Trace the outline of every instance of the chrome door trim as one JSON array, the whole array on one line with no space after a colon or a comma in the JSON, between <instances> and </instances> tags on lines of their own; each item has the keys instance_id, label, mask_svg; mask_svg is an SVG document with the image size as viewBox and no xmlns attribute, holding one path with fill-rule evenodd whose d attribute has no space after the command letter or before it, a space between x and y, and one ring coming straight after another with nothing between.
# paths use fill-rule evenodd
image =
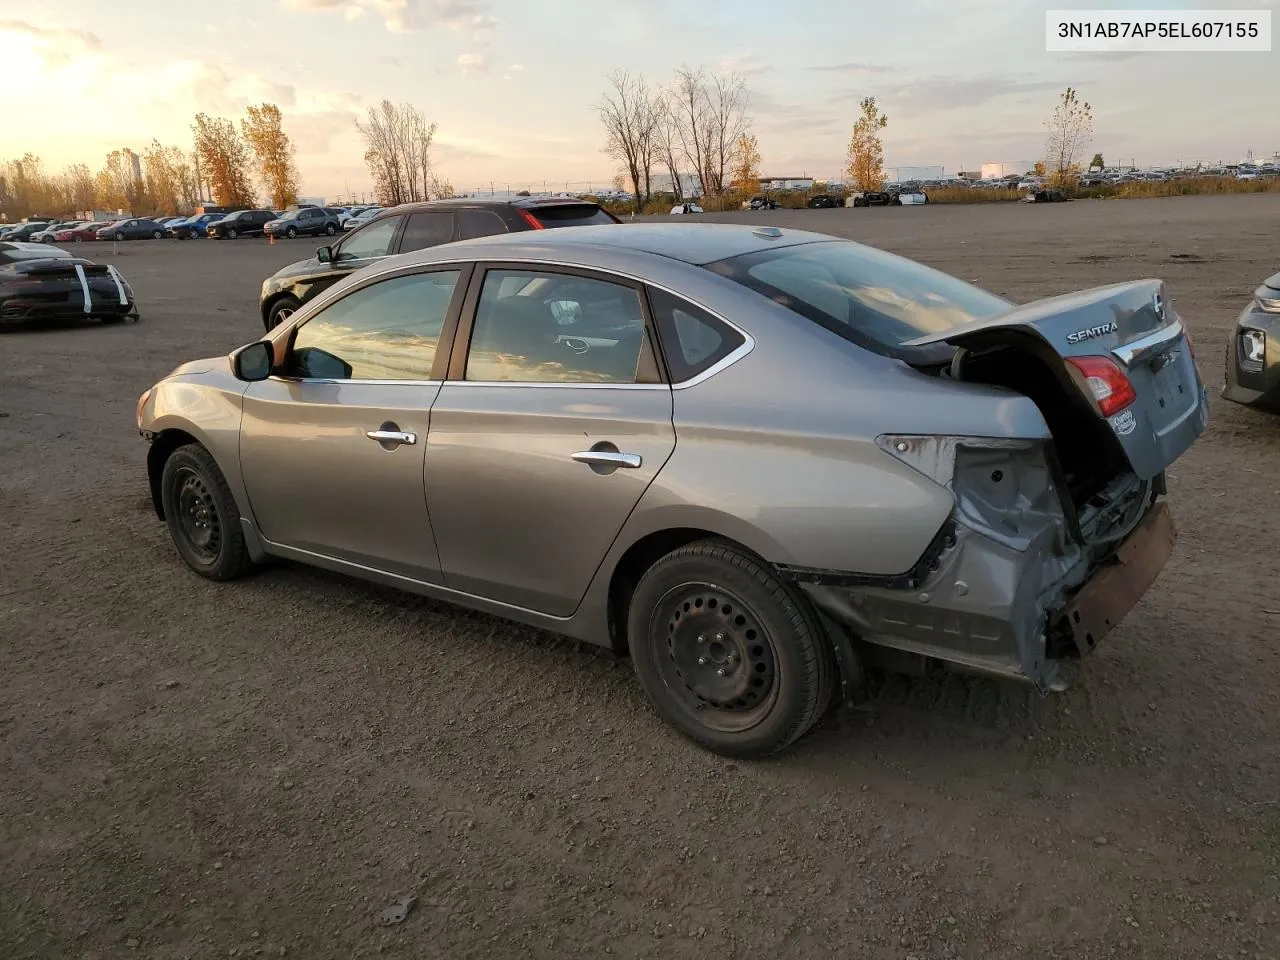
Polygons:
<instances>
[{"instance_id":1,"label":"chrome door trim","mask_svg":"<svg viewBox=\"0 0 1280 960\"><path fill-rule=\"evenodd\" d=\"M393 443L405 445L412 445L417 443L417 435L411 432L387 430L374 430L366 432L367 437L380 443Z\"/></svg>"},{"instance_id":2,"label":"chrome door trim","mask_svg":"<svg viewBox=\"0 0 1280 960\"><path fill-rule=\"evenodd\" d=\"M295 327L330 302L366 286L389 274L400 272L407 274L432 272L437 269L497 262L585 270L630 281L655 288L687 301L708 313L743 337L743 343L715 364L693 377L679 382L654 385L628 384L584 384L518 383L454 380L444 381L449 384L593 387L659 387L677 390L687 389L701 383L752 353L756 342L749 332L720 313L683 292L633 273L569 261L532 257L478 257L454 258L413 264L393 263L381 269L375 269L363 277L359 286L348 291L335 291L336 283L287 318L281 326ZM387 256L392 261L404 255Z\"/></svg>"}]
</instances>

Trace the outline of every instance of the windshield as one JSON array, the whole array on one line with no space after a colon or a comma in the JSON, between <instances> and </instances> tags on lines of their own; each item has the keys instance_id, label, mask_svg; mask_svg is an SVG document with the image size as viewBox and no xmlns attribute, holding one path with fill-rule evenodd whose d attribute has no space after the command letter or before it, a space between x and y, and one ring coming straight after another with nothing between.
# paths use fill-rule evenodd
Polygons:
<instances>
[{"instance_id":1,"label":"windshield","mask_svg":"<svg viewBox=\"0 0 1280 960\"><path fill-rule=\"evenodd\" d=\"M834 240L761 251L707 264L707 268L755 291L851 341L878 352L892 354L905 342L926 335L943 333L978 319L993 316L1012 308L1009 302L940 271L886 252L849 241Z\"/></svg>"}]
</instances>

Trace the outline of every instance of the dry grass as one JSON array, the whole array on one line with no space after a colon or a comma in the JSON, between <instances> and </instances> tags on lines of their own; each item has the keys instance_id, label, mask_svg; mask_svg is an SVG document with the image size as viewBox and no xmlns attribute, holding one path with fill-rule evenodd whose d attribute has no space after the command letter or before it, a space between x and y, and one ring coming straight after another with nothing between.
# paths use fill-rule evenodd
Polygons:
<instances>
[{"instance_id":1,"label":"dry grass","mask_svg":"<svg viewBox=\"0 0 1280 960\"><path fill-rule=\"evenodd\" d=\"M1265 193L1280 192L1280 178L1273 178L1244 181L1226 177L1196 177L1169 181L1131 182L1114 185L1075 188L1067 191L1068 196L1079 199L1096 198L1134 199L1194 195ZM981 203L1017 201L1027 194L1013 189L1005 190L977 189L965 187L931 188L928 193L930 203Z\"/></svg>"}]
</instances>

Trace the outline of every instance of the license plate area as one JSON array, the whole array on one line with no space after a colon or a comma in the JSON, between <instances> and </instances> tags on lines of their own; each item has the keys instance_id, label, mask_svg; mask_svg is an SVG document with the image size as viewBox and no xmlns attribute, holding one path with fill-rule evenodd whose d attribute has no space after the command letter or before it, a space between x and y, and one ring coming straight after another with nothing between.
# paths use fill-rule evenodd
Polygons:
<instances>
[{"instance_id":1,"label":"license plate area","mask_svg":"<svg viewBox=\"0 0 1280 960\"><path fill-rule=\"evenodd\" d=\"M1150 587L1171 555L1178 534L1167 504L1160 502L1155 505L1137 528L1118 549L1112 560L1089 580L1066 605L1063 620L1078 656L1086 656L1123 619Z\"/></svg>"}]
</instances>

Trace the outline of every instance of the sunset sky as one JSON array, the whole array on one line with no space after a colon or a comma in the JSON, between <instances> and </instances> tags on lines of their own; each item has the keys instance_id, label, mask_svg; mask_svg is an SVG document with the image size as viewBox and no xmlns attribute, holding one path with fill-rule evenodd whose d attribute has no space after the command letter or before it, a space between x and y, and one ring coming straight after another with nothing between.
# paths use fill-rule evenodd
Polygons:
<instances>
[{"instance_id":1,"label":"sunset sky","mask_svg":"<svg viewBox=\"0 0 1280 960\"><path fill-rule=\"evenodd\" d=\"M1145 165L1187 160L1238 160L1249 150L1264 156L1280 149L1275 107L1280 91L1280 54L1049 54L1044 51L1044 5L1002 0L935 2L785 4L760 0L222 0L198 4L183 0L42 0L0 5L0 63L5 94L0 129L0 160L33 151L53 170L75 161L99 168L107 151L126 146L140 151L153 138L187 147L194 112L240 117L246 104L269 100L279 104L295 142L305 195L369 189L354 117L382 97L411 102L439 124L435 165L459 190L486 184L607 182L615 168L600 150L602 135L593 109L610 71L620 66L664 82L681 63L739 70L747 79L765 174L836 176L843 166L849 128L860 97L875 95L891 120L884 136L887 165L940 164L953 171L991 161L1034 159L1043 155L1043 122L1057 93L1070 84L1095 106L1097 151ZM1164 7L1266 8L1257 1L1163 3ZM1150 3L1054 3L1064 7L1146 8Z\"/></svg>"}]
</instances>

